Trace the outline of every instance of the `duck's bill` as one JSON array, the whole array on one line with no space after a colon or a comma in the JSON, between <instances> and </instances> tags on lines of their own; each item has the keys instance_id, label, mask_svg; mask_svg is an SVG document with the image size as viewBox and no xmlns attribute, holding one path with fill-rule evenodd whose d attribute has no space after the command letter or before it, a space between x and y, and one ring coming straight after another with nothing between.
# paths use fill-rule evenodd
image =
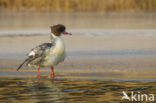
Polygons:
<instances>
[{"instance_id":1,"label":"duck's bill","mask_svg":"<svg viewBox=\"0 0 156 103\"><path fill-rule=\"evenodd\" d=\"M67 32L63 32L64 35L73 35L71 33Z\"/></svg>"}]
</instances>

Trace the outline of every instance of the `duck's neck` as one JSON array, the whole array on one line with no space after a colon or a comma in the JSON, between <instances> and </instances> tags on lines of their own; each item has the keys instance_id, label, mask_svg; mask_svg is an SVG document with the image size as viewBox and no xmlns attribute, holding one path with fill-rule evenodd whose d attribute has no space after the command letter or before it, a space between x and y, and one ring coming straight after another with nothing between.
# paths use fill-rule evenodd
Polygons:
<instances>
[{"instance_id":1,"label":"duck's neck","mask_svg":"<svg viewBox=\"0 0 156 103\"><path fill-rule=\"evenodd\" d=\"M51 39L55 39L60 37L56 36L52 33L51 34Z\"/></svg>"},{"instance_id":2,"label":"duck's neck","mask_svg":"<svg viewBox=\"0 0 156 103\"><path fill-rule=\"evenodd\" d=\"M55 49L59 49L57 50L62 49L64 50L65 48L64 42L62 38L59 36L55 36L54 34L50 34L52 35L52 41L53 41L55 45Z\"/></svg>"}]
</instances>

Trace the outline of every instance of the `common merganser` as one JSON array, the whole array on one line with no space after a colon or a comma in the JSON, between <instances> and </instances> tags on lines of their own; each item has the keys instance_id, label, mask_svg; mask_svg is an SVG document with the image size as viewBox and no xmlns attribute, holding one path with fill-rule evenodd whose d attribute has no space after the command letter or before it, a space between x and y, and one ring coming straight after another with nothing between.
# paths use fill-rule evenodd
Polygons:
<instances>
[{"instance_id":1,"label":"common merganser","mask_svg":"<svg viewBox=\"0 0 156 103\"><path fill-rule=\"evenodd\" d=\"M55 66L61 62L64 61L66 55L65 50L65 45L63 39L60 37L62 34L67 35L71 35L71 33L66 32L65 29L66 29L64 25L60 24L52 26L51 27L51 43L44 43L40 45L37 46L30 51L27 55L28 56L24 61L18 68L17 71L26 63L27 66L32 67L37 67L37 76L38 78L41 77L39 73L40 67L51 67L51 78L54 78L55 77L54 70L54 66Z\"/></svg>"}]
</instances>

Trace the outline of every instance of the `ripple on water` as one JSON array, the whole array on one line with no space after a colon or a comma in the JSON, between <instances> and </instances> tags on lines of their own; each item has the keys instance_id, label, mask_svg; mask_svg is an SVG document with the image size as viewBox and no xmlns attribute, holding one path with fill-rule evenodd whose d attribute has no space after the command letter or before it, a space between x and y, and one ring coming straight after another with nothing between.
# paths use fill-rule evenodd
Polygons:
<instances>
[{"instance_id":1,"label":"ripple on water","mask_svg":"<svg viewBox=\"0 0 156 103\"><path fill-rule=\"evenodd\" d=\"M68 102L72 103L81 102L106 102L111 101L120 102L122 95L122 91L126 91L129 96L131 91L139 91L145 93L155 94L156 92L156 82L132 81L107 81L93 80L95 81L89 80L56 80L52 81L47 79L42 79L39 81L35 79L2 79L1 77L0 82L0 101L7 102L11 101L18 102L50 102L58 102L64 103Z\"/></svg>"}]
</instances>

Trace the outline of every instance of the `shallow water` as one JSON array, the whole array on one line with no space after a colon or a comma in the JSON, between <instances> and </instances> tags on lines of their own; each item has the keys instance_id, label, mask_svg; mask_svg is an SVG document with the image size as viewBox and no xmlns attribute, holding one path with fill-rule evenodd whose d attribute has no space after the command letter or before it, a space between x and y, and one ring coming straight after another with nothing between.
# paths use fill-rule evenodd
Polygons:
<instances>
[{"instance_id":1,"label":"shallow water","mask_svg":"<svg viewBox=\"0 0 156 103\"><path fill-rule=\"evenodd\" d=\"M156 35L146 36L136 36L134 32L129 32L129 35L126 36L122 35L115 35L115 33L112 37L98 36L92 36L74 35L70 37L64 37L65 43L66 43L67 57L64 62L55 67L56 73L60 73L65 75L64 79L72 78L83 79L90 78L88 79L117 80L151 80L156 81L156 68L155 70L156 65L155 61L156 61ZM17 72L16 70L19 65L25 58L26 53L30 50L37 45L49 40L49 36L16 36L12 37L8 36L2 36L0 39L0 47L3 51L0 51L0 77L26 77L35 76L36 70L35 68L33 69L24 66L21 70ZM44 73L44 75L48 75L50 72L50 68L41 68L41 73ZM148 35L147 31L145 34Z\"/></svg>"},{"instance_id":2,"label":"shallow water","mask_svg":"<svg viewBox=\"0 0 156 103\"><path fill-rule=\"evenodd\" d=\"M5 103L5 102L28 103L32 102L33 103L96 103L121 102L122 95L122 91L125 91L129 96L131 91L142 94L156 94L156 74L155 70L156 64L155 65L156 55L155 39L156 29L156 13L91 13L73 13L69 14L65 13L24 13L4 12L0 14L0 47L3 51L0 51L0 102ZM17 66L22 62L29 49L42 42L49 40L49 26L59 23L62 23L68 27L67 29L74 34L71 38L65 38L67 45L67 52L68 56L66 60L56 68L56 73L62 73L66 76L52 81L49 79L41 79L39 81L36 77L36 69L32 69L25 67L20 71L16 71ZM41 69L41 74L49 75L49 69ZM5 79L9 77L13 79Z\"/></svg>"},{"instance_id":3,"label":"shallow water","mask_svg":"<svg viewBox=\"0 0 156 103\"><path fill-rule=\"evenodd\" d=\"M140 92L140 94L155 94L156 92L156 82L144 81L107 81L87 80L75 80L57 79L53 80L53 81L49 79L40 79L40 80L36 78L24 79L9 79L1 78L0 81L0 102L18 102L22 103L20 102L26 103L30 102L35 103L82 103L101 103L116 102L120 102L122 97L122 91L128 92L129 97L132 90L136 93ZM123 100L123 102L128 102L128 100Z\"/></svg>"}]
</instances>

